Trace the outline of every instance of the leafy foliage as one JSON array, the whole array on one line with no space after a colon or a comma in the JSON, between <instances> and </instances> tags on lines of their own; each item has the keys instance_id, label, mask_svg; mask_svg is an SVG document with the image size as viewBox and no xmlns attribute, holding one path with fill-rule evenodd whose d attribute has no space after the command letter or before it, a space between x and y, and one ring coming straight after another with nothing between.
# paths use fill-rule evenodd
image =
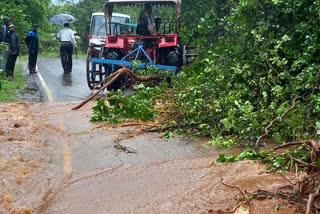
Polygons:
<instances>
[{"instance_id":1,"label":"leafy foliage","mask_svg":"<svg viewBox=\"0 0 320 214\"><path fill-rule=\"evenodd\" d=\"M47 21L50 16L58 12L57 7L52 5L50 0L4 0L0 2L0 17L2 22L6 16L11 18L13 23L16 27L15 29L23 46L22 47L22 52L25 53L27 52L27 48L24 43L24 39L31 28L33 23L37 23L39 26L38 30L40 35L40 51L43 51L50 46L52 39L52 33L56 33L57 29L56 26L50 25ZM50 47L57 46L55 44Z\"/></svg>"},{"instance_id":2,"label":"leafy foliage","mask_svg":"<svg viewBox=\"0 0 320 214\"><path fill-rule=\"evenodd\" d=\"M182 116L170 121L187 133L191 133L201 136L211 136L214 140L208 144L230 146L234 140L243 140L253 141L265 132L264 128L273 120L278 118L291 107L293 98L301 97L292 110L283 119L281 123L275 123L269 131L269 136L273 140L280 143L290 140L299 140L306 139L316 136L316 123L320 121L320 100L319 81L320 60L319 55L320 41L318 37L320 1L311 1L304 0L297 2L269 0L245 0L241 1L231 0L227 1L217 1L213 3L197 2L193 12L190 5L184 2L184 6L186 17L182 17L183 29L181 36L186 41L202 45L201 56L189 67L184 69L172 83L172 87L162 91L164 96L157 97L157 102L164 103L174 103L176 114ZM206 7L204 15L197 10Z\"/></svg>"},{"instance_id":3,"label":"leafy foliage","mask_svg":"<svg viewBox=\"0 0 320 214\"><path fill-rule=\"evenodd\" d=\"M234 140L231 136L227 137L218 136L213 139L213 140L206 143L207 146L218 146L226 148L230 148L234 146L236 143L235 138Z\"/></svg>"},{"instance_id":4,"label":"leafy foliage","mask_svg":"<svg viewBox=\"0 0 320 214\"><path fill-rule=\"evenodd\" d=\"M0 43L0 62L1 66L0 71L0 89L1 91L4 87L5 83L4 79L5 75L4 69L3 69L5 65L4 61L4 57L3 59L6 50L8 49L8 44L4 43Z\"/></svg>"},{"instance_id":5,"label":"leafy foliage","mask_svg":"<svg viewBox=\"0 0 320 214\"><path fill-rule=\"evenodd\" d=\"M0 10L1 26L3 23L3 21L6 16L11 18L12 19L12 23L16 25L16 31L20 38L24 38L24 36L31 25L28 24L28 20L30 20L30 18L29 13L26 13L27 8L24 3L25 2L19 1L3 0L5 1L0 1Z\"/></svg>"},{"instance_id":6,"label":"leafy foliage","mask_svg":"<svg viewBox=\"0 0 320 214\"><path fill-rule=\"evenodd\" d=\"M276 169L283 172L287 171L292 167L292 163L287 160L294 158L295 158L306 163L310 163L311 161L311 154L309 150L304 146L299 146L294 149L288 150L286 151L282 154L276 154L276 153L272 151L268 152L259 150L259 151L247 148L238 155L233 155L229 156L222 154L220 154L218 160L217 158L217 162L223 163L224 162L233 162L241 160L252 160L263 161L263 162L268 164L268 170L276 170ZM302 170L303 168L299 169Z\"/></svg>"},{"instance_id":7,"label":"leafy foliage","mask_svg":"<svg viewBox=\"0 0 320 214\"><path fill-rule=\"evenodd\" d=\"M310 124L315 124L319 118L318 110L319 56L319 44L317 27L310 23L318 23L319 16L317 3L306 1L299 1L299 3L290 3L286 1L263 1L248 0L244 1L229 1L227 5L230 11L229 15L222 17L214 9L201 19L198 27L199 39L194 41L203 44L211 44L202 53L202 57L189 68L184 69L184 73L180 75L174 86L175 90L189 91L186 93L180 93L175 96L180 109L186 116L180 122L184 124L196 122L209 124L210 128L209 134L214 137L219 135L251 140L255 139L264 132L264 128L271 120L280 116L290 107L292 98L299 96L304 96L304 100L298 103L295 109L289 113L282 123L274 126L271 131L271 137L278 142L283 142L289 139L304 139L310 137L314 130ZM210 42L208 35L216 35L215 42Z\"/></svg>"},{"instance_id":8,"label":"leafy foliage","mask_svg":"<svg viewBox=\"0 0 320 214\"><path fill-rule=\"evenodd\" d=\"M94 115L90 121L108 121L112 123L117 123L121 122L126 119L131 118L138 120L146 121L151 120L155 117L157 113L153 110L156 100L154 95L158 94L163 93L160 87L150 88L151 87L146 87L142 84L135 86L135 94L131 95L125 96L121 90L108 92L106 99L101 98L93 108Z\"/></svg>"}]
</instances>

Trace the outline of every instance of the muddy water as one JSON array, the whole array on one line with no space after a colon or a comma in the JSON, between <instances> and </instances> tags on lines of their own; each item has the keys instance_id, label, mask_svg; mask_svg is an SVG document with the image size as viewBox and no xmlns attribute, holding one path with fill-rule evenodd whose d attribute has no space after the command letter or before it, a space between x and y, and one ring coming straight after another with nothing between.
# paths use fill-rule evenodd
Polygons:
<instances>
[{"instance_id":1,"label":"muddy water","mask_svg":"<svg viewBox=\"0 0 320 214\"><path fill-rule=\"evenodd\" d=\"M215 163L219 153L233 153L238 151L216 150L204 148L201 142L189 139L169 139L161 138L156 134L144 134L120 141L120 145L133 153L128 153L118 148L118 138L133 130L129 128L119 128L115 129L111 127L92 129L100 124L92 124L88 122L90 118L90 105L76 112L70 110L74 104L56 103L36 104L19 107L28 111L27 115L31 117L36 128L30 130L38 141L30 146L33 150L22 148L24 161L32 161L37 164L30 172L31 176L24 178L25 183L13 184L11 188L7 188L8 184L4 184L7 194L14 194L15 189L22 189L21 197L12 198L12 209L28 208L36 213L203 213L213 212L219 210L231 210L236 206L241 195L237 190L224 186L221 182L221 178L228 184L241 187L241 189L250 192L260 189L272 191L286 182L281 176L264 173L264 167L248 161L222 164ZM293 213L293 208L281 201L273 199L254 201L250 207L251 213ZM273 207L280 203L280 210L276 212ZM12 158L13 154L2 158L7 159ZM31 198L25 201L24 196Z\"/></svg>"},{"instance_id":2,"label":"muddy water","mask_svg":"<svg viewBox=\"0 0 320 214\"><path fill-rule=\"evenodd\" d=\"M38 123L32 112L29 108L32 104L22 103L13 103L9 104L0 104L0 213L31 213L31 211L42 203L46 193L52 186L52 180L59 180L59 171L56 165L49 162L48 156L52 151L45 147L42 142L39 134L40 128Z\"/></svg>"}]
</instances>

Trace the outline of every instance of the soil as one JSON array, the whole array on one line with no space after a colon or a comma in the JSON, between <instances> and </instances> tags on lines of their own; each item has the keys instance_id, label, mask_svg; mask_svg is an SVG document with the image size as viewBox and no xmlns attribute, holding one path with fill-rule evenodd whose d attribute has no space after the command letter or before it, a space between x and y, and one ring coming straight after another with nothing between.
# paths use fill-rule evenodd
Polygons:
<instances>
[{"instance_id":1,"label":"soil","mask_svg":"<svg viewBox=\"0 0 320 214\"><path fill-rule=\"evenodd\" d=\"M212 149L203 147L204 140L196 140L181 138L167 139L161 137L157 134L142 134L133 138L123 140L119 142L119 137L130 132L133 128L115 128L109 125L101 123L89 123L92 103L77 111L70 110L77 103L33 103L21 102L17 103L0 104L0 213L126 213L219 213L218 210L231 211L239 202L243 196L237 189L228 187L222 184L221 179L227 184L240 187L242 191L252 192L263 189L273 192L279 187L288 184L286 180L278 174L265 174L265 166L249 161L219 164L215 162L219 153L237 153L237 150L226 150ZM277 198L267 197L252 200L249 208L251 213L293 213L295 209L294 205ZM276 206L281 208L276 212Z\"/></svg>"}]
</instances>

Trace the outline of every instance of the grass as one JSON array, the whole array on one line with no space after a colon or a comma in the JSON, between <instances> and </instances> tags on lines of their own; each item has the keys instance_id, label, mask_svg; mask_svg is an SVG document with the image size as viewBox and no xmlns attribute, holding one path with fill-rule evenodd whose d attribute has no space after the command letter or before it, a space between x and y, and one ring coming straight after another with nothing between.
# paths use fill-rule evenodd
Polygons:
<instances>
[{"instance_id":1,"label":"grass","mask_svg":"<svg viewBox=\"0 0 320 214\"><path fill-rule=\"evenodd\" d=\"M42 52L38 54L38 58L60 58L60 53L58 52ZM86 58L86 54L78 52L77 56L79 57L77 58ZM28 54L22 56L18 59L23 60L28 60ZM76 55L74 51L73 56L73 58L76 58Z\"/></svg>"},{"instance_id":2,"label":"grass","mask_svg":"<svg viewBox=\"0 0 320 214\"><path fill-rule=\"evenodd\" d=\"M15 67L14 77L13 81L10 81L6 80L4 72L0 73L0 102L17 101L19 100L19 96L17 96L19 90L23 89L25 86L25 78L23 74L22 73L21 65L17 63Z\"/></svg>"},{"instance_id":3,"label":"grass","mask_svg":"<svg viewBox=\"0 0 320 214\"><path fill-rule=\"evenodd\" d=\"M59 58L60 57L60 53L56 52L43 52L39 53L38 57L41 58Z\"/></svg>"}]
</instances>

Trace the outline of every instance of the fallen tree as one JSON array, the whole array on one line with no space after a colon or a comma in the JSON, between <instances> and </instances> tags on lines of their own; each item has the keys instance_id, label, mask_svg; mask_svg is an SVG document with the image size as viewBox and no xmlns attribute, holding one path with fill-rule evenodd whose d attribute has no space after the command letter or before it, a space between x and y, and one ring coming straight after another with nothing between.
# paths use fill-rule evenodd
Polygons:
<instances>
[{"instance_id":1,"label":"fallen tree","mask_svg":"<svg viewBox=\"0 0 320 214\"><path fill-rule=\"evenodd\" d=\"M95 97L102 92L109 86L114 82L121 76L125 74L127 74L131 76L135 81L140 82L158 81L158 83L161 79L158 75L142 76L140 76L131 71L130 69L124 66L122 66L122 68L118 70L111 75L105 78L99 83L98 83L92 91L92 94L86 99L76 106L71 109L73 110L77 110L79 109L86 104ZM99 90L95 91L98 86L100 86L101 84L102 86Z\"/></svg>"}]
</instances>

